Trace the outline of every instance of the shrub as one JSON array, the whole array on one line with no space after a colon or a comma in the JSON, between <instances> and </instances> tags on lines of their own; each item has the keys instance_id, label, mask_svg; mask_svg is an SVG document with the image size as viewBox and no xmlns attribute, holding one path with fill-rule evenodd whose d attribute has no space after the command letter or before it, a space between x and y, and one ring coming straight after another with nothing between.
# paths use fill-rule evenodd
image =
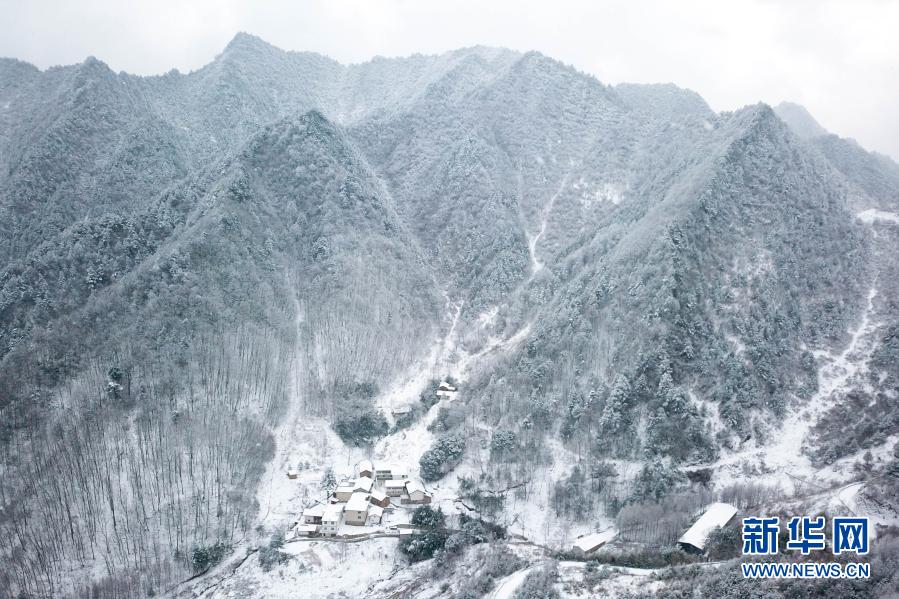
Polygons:
<instances>
[{"instance_id":1,"label":"shrub","mask_svg":"<svg viewBox=\"0 0 899 599\"><path fill-rule=\"evenodd\" d=\"M267 546L261 547L258 553L260 566L264 571L268 572L275 566L284 564L292 559L290 555L281 551L284 543L281 534L275 533L271 538Z\"/></svg>"},{"instance_id":2,"label":"shrub","mask_svg":"<svg viewBox=\"0 0 899 599\"><path fill-rule=\"evenodd\" d=\"M203 572L220 562L231 550L231 546L218 542L213 545L205 547L202 546L194 548L191 555L191 565L194 572L197 573Z\"/></svg>"}]
</instances>

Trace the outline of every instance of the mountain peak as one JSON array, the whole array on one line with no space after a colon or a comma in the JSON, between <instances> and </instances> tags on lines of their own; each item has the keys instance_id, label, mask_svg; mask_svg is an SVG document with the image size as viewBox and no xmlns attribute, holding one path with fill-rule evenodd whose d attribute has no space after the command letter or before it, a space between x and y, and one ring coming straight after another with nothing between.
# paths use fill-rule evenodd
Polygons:
<instances>
[{"instance_id":1,"label":"mountain peak","mask_svg":"<svg viewBox=\"0 0 899 599\"><path fill-rule=\"evenodd\" d=\"M787 124L794 133L803 138L809 139L829 134L828 131L821 126L814 118L804 106L795 103L789 102L782 102L773 109L778 117Z\"/></svg>"}]
</instances>

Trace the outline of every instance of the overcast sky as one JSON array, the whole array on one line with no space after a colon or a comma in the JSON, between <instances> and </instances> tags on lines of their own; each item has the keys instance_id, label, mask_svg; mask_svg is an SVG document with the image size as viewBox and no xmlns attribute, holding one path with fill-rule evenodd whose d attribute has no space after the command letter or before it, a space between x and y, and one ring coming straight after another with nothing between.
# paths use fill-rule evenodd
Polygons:
<instances>
[{"instance_id":1,"label":"overcast sky","mask_svg":"<svg viewBox=\"0 0 899 599\"><path fill-rule=\"evenodd\" d=\"M603 1L444 0L437 2L418 0L273 0L223 0L132 2L121 0L26 0L0 0L0 56L17 57L42 67L79 62L91 54L118 70L141 74L158 74L173 68L188 72L212 60L238 31L248 31L283 49L317 51L344 62L361 62L376 55L391 56L437 52L478 44L539 51L593 74L604 82L669 82L698 91L715 110L728 110L761 100L773 104L789 99L805 105L824 127L899 160L899 2L887 0Z\"/></svg>"}]
</instances>

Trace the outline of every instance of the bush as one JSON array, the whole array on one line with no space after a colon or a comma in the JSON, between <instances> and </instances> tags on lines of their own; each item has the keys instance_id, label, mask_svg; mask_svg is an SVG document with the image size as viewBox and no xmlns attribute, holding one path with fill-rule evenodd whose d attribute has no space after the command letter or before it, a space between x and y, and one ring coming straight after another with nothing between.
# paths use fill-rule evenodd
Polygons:
<instances>
[{"instance_id":1,"label":"bush","mask_svg":"<svg viewBox=\"0 0 899 599\"><path fill-rule=\"evenodd\" d=\"M213 545L206 547L197 547L192 551L191 558L191 565L194 572L199 573L203 572L220 562L231 550L231 546L218 542Z\"/></svg>"},{"instance_id":2,"label":"bush","mask_svg":"<svg viewBox=\"0 0 899 599\"><path fill-rule=\"evenodd\" d=\"M531 571L513 595L513 599L559 599L560 595L553 585L558 577L558 568L556 562L550 562L542 567Z\"/></svg>"},{"instance_id":3,"label":"bush","mask_svg":"<svg viewBox=\"0 0 899 599\"><path fill-rule=\"evenodd\" d=\"M368 445L388 433L389 427L387 420L381 412L369 406L363 407L358 407L338 417L333 428L345 443L358 447Z\"/></svg>"},{"instance_id":4,"label":"bush","mask_svg":"<svg viewBox=\"0 0 899 599\"><path fill-rule=\"evenodd\" d=\"M284 543L282 536L276 532L271 538L268 545L260 548L258 553L260 566L266 572L270 571L274 566L281 565L291 560L292 556L280 550Z\"/></svg>"}]
</instances>

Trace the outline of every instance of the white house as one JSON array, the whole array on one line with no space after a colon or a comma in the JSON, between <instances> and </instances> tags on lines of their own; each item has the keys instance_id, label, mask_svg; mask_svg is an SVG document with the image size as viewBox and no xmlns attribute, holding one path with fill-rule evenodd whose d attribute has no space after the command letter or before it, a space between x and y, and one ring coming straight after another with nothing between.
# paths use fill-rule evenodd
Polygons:
<instances>
[{"instance_id":1,"label":"white house","mask_svg":"<svg viewBox=\"0 0 899 599\"><path fill-rule=\"evenodd\" d=\"M371 506L368 500L368 495L364 493L354 493L346 505L345 512L345 521L347 525L363 526L366 524L369 508L374 506Z\"/></svg>"},{"instance_id":2,"label":"white house","mask_svg":"<svg viewBox=\"0 0 899 599\"><path fill-rule=\"evenodd\" d=\"M445 398L449 400L453 399L456 395L457 391L456 387L450 385L446 381L442 381L438 387L436 394L438 397Z\"/></svg>"},{"instance_id":3,"label":"white house","mask_svg":"<svg viewBox=\"0 0 899 599\"><path fill-rule=\"evenodd\" d=\"M617 534L617 529L611 528L602 532L589 534L578 538L574 544L574 551L582 555L586 555L595 551L615 538Z\"/></svg>"},{"instance_id":4,"label":"white house","mask_svg":"<svg viewBox=\"0 0 899 599\"><path fill-rule=\"evenodd\" d=\"M408 503L431 503L431 495L425 489L422 483L416 479L411 479L406 481L405 489L409 497Z\"/></svg>"},{"instance_id":5,"label":"white house","mask_svg":"<svg viewBox=\"0 0 899 599\"><path fill-rule=\"evenodd\" d=\"M405 416L412 412L411 406L399 406L401 407L396 407L391 410L391 413L395 418Z\"/></svg>"},{"instance_id":6,"label":"white house","mask_svg":"<svg viewBox=\"0 0 899 599\"><path fill-rule=\"evenodd\" d=\"M405 479L408 475L408 470L406 467L394 465L382 465L377 467L375 472L377 480Z\"/></svg>"},{"instance_id":7,"label":"white house","mask_svg":"<svg viewBox=\"0 0 899 599\"><path fill-rule=\"evenodd\" d=\"M354 492L370 493L372 489L373 484L373 480L369 477L364 476L360 476L354 481L353 488Z\"/></svg>"},{"instance_id":8,"label":"white house","mask_svg":"<svg viewBox=\"0 0 899 599\"><path fill-rule=\"evenodd\" d=\"M723 503L713 503L706 507L703 514L696 521L678 540L678 544L686 551L703 553L709 536L713 531L728 524L737 512L737 508L729 504Z\"/></svg>"},{"instance_id":9,"label":"white house","mask_svg":"<svg viewBox=\"0 0 899 599\"><path fill-rule=\"evenodd\" d=\"M305 524L321 524L325 508L325 506L319 504L305 509L302 514L302 522Z\"/></svg>"},{"instance_id":10,"label":"white house","mask_svg":"<svg viewBox=\"0 0 899 599\"><path fill-rule=\"evenodd\" d=\"M343 514L343 505L339 504L330 504L325 509L322 518L322 523L320 529L321 534L325 536L335 536L339 531Z\"/></svg>"},{"instance_id":11,"label":"white house","mask_svg":"<svg viewBox=\"0 0 899 599\"><path fill-rule=\"evenodd\" d=\"M384 483L384 488L387 495L393 497L397 497L401 496L405 493L406 485L407 480L386 480Z\"/></svg>"},{"instance_id":12,"label":"white house","mask_svg":"<svg viewBox=\"0 0 899 599\"><path fill-rule=\"evenodd\" d=\"M381 523L384 511L384 509L380 507L375 505L371 505L368 509L368 511L366 523L369 525L377 525Z\"/></svg>"},{"instance_id":13,"label":"white house","mask_svg":"<svg viewBox=\"0 0 899 599\"><path fill-rule=\"evenodd\" d=\"M356 490L356 480L351 481L342 481L337 487L334 494L338 501L345 502L349 500L352 495Z\"/></svg>"},{"instance_id":14,"label":"white house","mask_svg":"<svg viewBox=\"0 0 899 599\"><path fill-rule=\"evenodd\" d=\"M297 524L292 530L294 539L295 538L314 536L318 532L320 527L318 525L310 524Z\"/></svg>"}]
</instances>

